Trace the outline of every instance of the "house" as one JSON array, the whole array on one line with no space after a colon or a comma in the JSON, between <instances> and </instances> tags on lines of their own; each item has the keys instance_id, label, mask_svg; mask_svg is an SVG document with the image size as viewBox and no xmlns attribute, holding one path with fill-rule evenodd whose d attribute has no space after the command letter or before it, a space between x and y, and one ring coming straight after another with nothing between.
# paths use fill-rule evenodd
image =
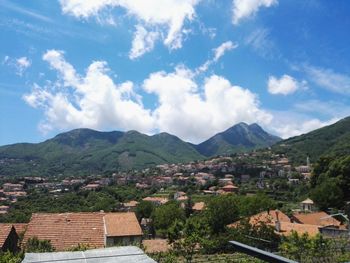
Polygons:
<instances>
[{"instance_id":1,"label":"house","mask_svg":"<svg viewBox=\"0 0 350 263\"><path fill-rule=\"evenodd\" d=\"M203 211L205 207L205 203L203 202L197 202L192 206L192 210L196 212L198 212Z\"/></svg>"},{"instance_id":2,"label":"house","mask_svg":"<svg viewBox=\"0 0 350 263\"><path fill-rule=\"evenodd\" d=\"M287 215L278 210L271 210L269 211L265 211L255 215L249 218L249 223L252 225L257 225L262 223L268 225L273 226L277 234L288 236L294 231L301 235L305 233L309 234L310 236L314 236L321 231L319 231L320 225L305 224L293 223ZM232 228L236 227L241 223L238 221L227 226Z\"/></svg>"},{"instance_id":3,"label":"house","mask_svg":"<svg viewBox=\"0 0 350 263\"><path fill-rule=\"evenodd\" d=\"M234 184L228 184L221 188L224 192L229 193L237 193L239 188L238 187L233 185Z\"/></svg>"},{"instance_id":4,"label":"house","mask_svg":"<svg viewBox=\"0 0 350 263\"><path fill-rule=\"evenodd\" d=\"M5 192L18 192L23 190L23 185L21 184L14 184L10 183L7 183L3 184L4 193Z\"/></svg>"},{"instance_id":5,"label":"house","mask_svg":"<svg viewBox=\"0 0 350 263\"><path fill-rule=\"evenodd\" d=\"M153 259L147 256L140 248L133 246L127 246L123 247L114 247L88 250L84 251L61 252L39 253L26 253L24 259L21 263L33 263L44 262L48 263L52 262L57 263L61 262L88 263L98 262L101 263L127 263L132 262L153 263L157 263Z\"/></svg>"},{"instance_id":6,"label":"house","mask_svg":"<svg viewBox=\"0 0 350 263\"><path fill-rule=\"evenodd\" d=\"M90 183L92 184L88 184L85 186L81 188L84 190L94 191L100 189L101 186L98 184Z\"/></svg>"},{"instance_id":7,"label":"house","mask_svg":"<svg viewBox=\"0 0 350 263\"><path fill-rule=\"evenodd\" d=\"M127 245L136 243L140 244L143 233L141 228L136 217L135 213L107 213L104 217L105 228L106 242L106 246Z\"/></svg>"},{"instance_id":8,"label":"house","mask_svg":"<svg viewBox=\"0 0 350 263\"><path fill-rule=\"evenodd\" d=\"M113 246L119 244L127 245L136 242L141 242L142 232L141 228L134 213L108 213L100 212L86 213L83 212L79 213L33 213L24 236L24 246L29 238L36 237L41 240L50 240L52 245L57 251L61 251L74 248L79 244L86 245L92 248L100 248L108 246Z\"/></svg>"},{"instance_id":9,"label":"house","mask_svg":"<svg viewBox=\"0 0 350 263\"><path fill-rule=\"evenodd\" d=\"M135 211L137 206L140 203L134 200L133 200L125 203L123 203L124 210L125 209L127 211Z\"/></svg>"},{"instance_id":10,"label":"house","mask_svg":"<svg viewBox=\"0 0 350 263\"><path fill-rule=\"evenodd\" d=\"M313 200L312 200L309 198L305 199L305 200L301 202L301 207L302 211L307 212L315 211L314 210L314 204Z\"/></svg>"},{"instance_id":11,"label":"house","mask_svg":"<svg viewBox=\"0 0 350 263\"><path fill-rule=\"evenodd\" d=\"M338 228L341 226L341 222L327 214L327 213L320 211L322 212L302 213L294 213L292 217L292 220L297 223L302 224L306 224L322 226L333 226Z\"/></svg>"},{"instance_id":12,"label":"house","mask_svg":"<svg viewBox=\"0 0 350 263\"><path fill-rule=\"evenodd\" d=\"M0 214L4 214L8 213L9 207L9 206L2 205L1 207L0 205Z\"/></svg>"},{"instance_id":13,"label":"house","mask_svg":"<svg viewBox=\"0 0 350 263\"><path fill-rule=\"evenodd\" d=\"M9 251L13 253L17 252L19 249L18 245L19 237L13 225L12 224L2 223L0 225L0 242L1 252Z\"/></svg>"}]
</instances>

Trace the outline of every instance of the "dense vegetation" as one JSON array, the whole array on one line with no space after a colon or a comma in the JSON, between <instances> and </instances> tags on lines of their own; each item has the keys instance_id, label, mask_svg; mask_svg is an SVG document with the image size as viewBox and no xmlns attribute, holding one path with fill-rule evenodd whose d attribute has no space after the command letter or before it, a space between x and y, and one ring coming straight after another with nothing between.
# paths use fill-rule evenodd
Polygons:
<instances>
[{"instance_id":1,"label":"dense vegetation","mask_svg":"<svg viewBox=\"0 0 350 263\"><path fill-rule=\"evenodd\" d=\"M217 134L205 141L195 147L200 153L206 156L212 156L226 154L230 154L243 151L270 146L281 140L279 137L271 135L264 131L259 125L255 124L248 125L244 123L240 123L230 128L223 132Z\"/></svg>"},{"instance_id":2,"label":"dense vegetation","mask_svg":"<svg viewBox=\"0 0 350 263\"><path fill-rule=\"evenodd\" d=\"M139 199L145 196L148 193L143 191L142 192L133 187L115 187L111 186L103 188L101 191L80 191L64 193L56 195L50 194L48 192L36 190L30 191L28 196L24 198L20 198L16 203L12 204L8 214L0 216L0 220L3 222L29 222L32 213L39 212L97 212L102 210L107 212L110 211L116 211L119 207L121 202L134 199Z\"/></svg>"},{"instance_id":3,"label":"dense vegetation","mask_svg":"<svg viewBox=\"0 0 350 263\"><path fill-rule=\"evenodd\" d=\"M102 132L86 129L79 129L57 135L52 139L36 144L22 143L0 147L0 160L2 164L0 168L0 175L6 175L30 176L34 175L41 176L60 175L60 174L77 176L86 174L117 171L122 170L137 169L164 163L177 163L193 161L203 159L207 156L236 152L259 147L266 147L280 139L268 134L255 124L249 126L245 124L240 124L234 126L226 131L215 136L211 139L197 146L183 141L175 136L165 133L149 136L135 131L125 132Z\"/></svg>"},{"instance_id":4,"label":"dense vegetation","mask_svg":"<svg viewBox=\"0 0 350 263\"><path fill-rule=\"evenodd\" d=\"M322 156L327 156L338 157L350 154L350 117L343 119L332 125L321 128L306 134L291 138L277 143L273 148L275 152L280 152L284 153L295 163L304 164L307 156L310 157L311 162L315 162Z\"/></svg>"}]
</instances>

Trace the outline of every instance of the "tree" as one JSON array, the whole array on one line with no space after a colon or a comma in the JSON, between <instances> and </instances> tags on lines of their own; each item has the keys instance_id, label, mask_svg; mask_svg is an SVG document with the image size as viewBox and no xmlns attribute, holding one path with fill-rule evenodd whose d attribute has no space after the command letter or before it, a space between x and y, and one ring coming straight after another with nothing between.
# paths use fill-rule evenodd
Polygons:
<instances>
[{"instance_id":1,"label":"tree","mask_svg":"<svg viewBox=\"0 0 350 263\"><path fill-rule=\"evenodd\" d=\"M164 236L166 235L168 230L176 220L183 221L185 220L185 214L183 210L180 206L176 201L172 201L165 204L156 208L153 214L152 213L153 224L156 230L160 235Z\"/></svg>"},{"instance_id":2,"label":"tree","mask_svg":"<svg viewBox=\"0 0 350 263\"><path fill-rule=\"evenodd\" d=\"M343 204L343 199L344 197L342 189L339 186L339 180L336 178L324 178L321 183L317 184L315 188L313 189L311 193L311 197L315 202L321 210L326 210L331 207L336 208L340 208Z\"/></svg>"},{"instance_id":3,"label":"tree","mask_svg":"<svg viewBox=\"0 0 350 263\"><path fill-rule=\"evenodd\" d=\"M210 226L213 233L217 233L225 231L225 226L239 219L239 211L237 203L237 198L233 195L224 195L212 198L208 203L205 212L205 217L207 218L209 226Z\"/></svg>"},{"instance_id":4,"label":"tree","mask_svg":"<svg viewBox=\"0 0 350 263\"><path fill-rule=\"evenodd\" d=\"M32 237L34 238L29 238L26 244L25 250L27 251L25 252L33 252L35 253L40 252L38 253L45 252L53 252L54 250L50 240L40 240L36 237Z\"/></svg>"},{"instance_id":5,"label":"tree","mask_svg":"<svg viewBox=\"0 0 350 263\"><path fill-rule=\"evenodd\" d=\"M193 212L193 208L192 210L193 204L193 202L191 196L188 196L188 198L185 202L185 216L188 218Z\"/></svg>"},{"instance_id":6,"label":"tree","mask_svg":"<svg viewBox=\"0 0 350 263\"><path fill-rule=\"evenodd\" d=\"M150 218L155 209L155 205L151 202L147 201L142 201L137 205L136 210L136 215L138 219L139 220L141 220L143 218Z\"/></svg>"}]
</instances>

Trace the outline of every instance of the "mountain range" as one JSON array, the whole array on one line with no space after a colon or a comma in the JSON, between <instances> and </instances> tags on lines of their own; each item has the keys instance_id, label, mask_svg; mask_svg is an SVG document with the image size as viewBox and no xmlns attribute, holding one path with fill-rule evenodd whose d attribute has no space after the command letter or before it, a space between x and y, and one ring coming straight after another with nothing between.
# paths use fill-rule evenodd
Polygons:
<instances>
[{"instance_id":1,"label":"mountain range","mask_svg":"<svg viewBox=\"0 0 350 263\"><path fill-rule=\"evenodd\" d=\"M319 157L326 155L335 157L350 154L350 116L333 124L302 135L283 140L266 132L258 124L251 124L239 123L197 145L186 142L173 135L166 133L162 133L150 136L134 131L122 132L118 131L102 132L89 129L78 129L59 134L53 138L37 144L21 143L0 147L0 175L17 175L21 176L30 175L82 175L120 170L138 169L165 163L180 163L193 161L219 155L224 155L271 146L274 153L285 153L293 163L298 164L305 163L306 157L310 157L311 162L317 161Z\"/></svg>"},{"instance_id":2,"label":"mountain range","mask_svg":"<svg viewBox=\"0 0 350 263\"><path fill-rule=\"evenodd\" d=\"M212 156L233 153L270 146L282 139L269 134L257 124L251 124L239 123L197 145L185 142L173 135L166 133L162 133L150 136L134 131L122 132L118 131L106 132L101 132L89 129L78 129L59 134L53 138L37 144L23 143L8 145L0 147L0 175L51 175L66 174L77 175L107 171L135 169L165 163L175 163L199 160Z\"/></svg>"}]
</instances>

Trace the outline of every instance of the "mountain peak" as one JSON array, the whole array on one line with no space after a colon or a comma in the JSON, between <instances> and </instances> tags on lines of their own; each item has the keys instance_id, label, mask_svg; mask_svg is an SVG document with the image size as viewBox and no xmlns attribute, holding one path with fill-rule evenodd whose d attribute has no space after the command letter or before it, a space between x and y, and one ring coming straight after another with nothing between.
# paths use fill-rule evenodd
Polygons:
<instances>
[{"instance_id":1,"label":"mountain peak","mask_svg":"<svg viewBox=\"0 0 350 263\"><path fill-rule=\"evenodd\" d=\"M246 150L251 149L267 147L279 141L281 139L276 136L271 135L262 129L258 124L254 123L249 125L243 122L241 122L224 131L215 135L206 141L196 146L198 151L202 154L206 156L210 156L224 154L229 154Z\"/></svg>"}]
</instances>

